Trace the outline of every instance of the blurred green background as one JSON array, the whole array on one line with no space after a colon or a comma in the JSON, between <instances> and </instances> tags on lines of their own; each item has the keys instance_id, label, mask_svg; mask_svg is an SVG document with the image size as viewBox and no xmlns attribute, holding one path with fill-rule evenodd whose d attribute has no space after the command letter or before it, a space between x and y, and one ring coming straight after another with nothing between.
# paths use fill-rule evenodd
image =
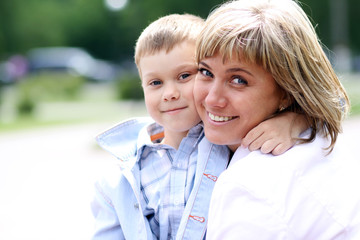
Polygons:
<instances>
[{"instance_id":1,"label":"blurred green background","mask_svg":"<svg viewBox=\"0 0 360 240\"><path fill-rule=\"evenodd\" d=\"M76 123L94 121L119 121L127 117L145 115L146 111L142 99L141 87L133 61L134 44L141 31L153 20L170 13L192 13L205 18L214 7L224 1L217 0L101 0L0 0L0 132L52 124ZM303 0L303 7L312 20L322 41L327 47L328 55L349 93L352 103L352 116L360 113L360 32L357 25L360 20L360 0Z\"/></svg>"}]
</instances>

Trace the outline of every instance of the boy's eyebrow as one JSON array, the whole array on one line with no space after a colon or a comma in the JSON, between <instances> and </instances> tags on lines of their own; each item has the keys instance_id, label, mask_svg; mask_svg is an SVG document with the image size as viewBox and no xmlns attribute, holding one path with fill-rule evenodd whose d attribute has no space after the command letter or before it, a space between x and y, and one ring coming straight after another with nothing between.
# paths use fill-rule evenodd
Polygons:
<instances>
[{"instance_id":1,"label":"boy's eyebrow","mask_svg":"<svg viewBox=\"0 0 360 240\"><path fill-rule=\"evenodd\" d=\"M197 70L197 68L195 67L197 67L195 63L190 62L186 62L182 64L177 66L174 70L177 71L181 71L184 69L190 70L189 69L191 66L191 69ZM159 73L155 71L150 71L152 72L148 72L142 77L147 78L158 77Z\"/></svg>"},{"instance_id":2,"label":"boy's eyebrow","mask_svg":"<svg viewBox=\"0 0 360 240\"><path fill-rule=\"evenodd\" d=\"M151 78L157 75L155 74L157 73L152 72L148 72L150 73L146 73L146 74L142 76L145 78Z\"/></svg>"},{"instance_id":3,"label":"boy's eyebrow","mask_svg":"<svg viewBox=\"0 0 360 240\"><path fill-rule=\"evenodd\" d=\"M177 65L177 69L179 69L191 67L195 67L196 69L196 64L195 64L191 62L186 62L182 64L178 66Z\"/></svg>"}]
</instances>

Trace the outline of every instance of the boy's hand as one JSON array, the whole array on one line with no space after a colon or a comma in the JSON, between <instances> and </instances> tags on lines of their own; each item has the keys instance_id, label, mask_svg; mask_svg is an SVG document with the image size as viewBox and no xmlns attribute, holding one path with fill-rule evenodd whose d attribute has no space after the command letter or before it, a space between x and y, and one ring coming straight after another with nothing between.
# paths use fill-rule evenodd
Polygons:
<instances>
[{"instance_id":1,"label":"boy's hand","mask_svg":"<svg viewBox=\"0 0 360 240\"><path fill-rule=\"evenodd\" d=\"M251 151L260 149L262 153L271 153L274 155L279 155L283 153L292 147L296 143L297 137L299 137L300 133L307 129L309 125L303 115L292 112L284 112L272 118L268 119L261 123L257 126L250 130L242 141L241 147L247 148Z\"/></svg>"}]
</instances>

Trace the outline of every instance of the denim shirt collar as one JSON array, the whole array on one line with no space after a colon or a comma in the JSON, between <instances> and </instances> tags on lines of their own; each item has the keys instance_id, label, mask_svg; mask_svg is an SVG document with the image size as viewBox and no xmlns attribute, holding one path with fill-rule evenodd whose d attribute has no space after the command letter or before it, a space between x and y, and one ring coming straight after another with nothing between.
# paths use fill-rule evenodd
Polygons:
<instances>
[{"instance_id":1,"label":"denim shirt collar","mask_svg":"<svg viewBox=\"0 0 360 240\"><path fill-rule=\"evenodd\" d=\"M137 162L139 157L145 146L149 146L163 148L170 148L170 146L158 145L161 141L163 137L163 127L156 123L155 123L153 119L149 117L141 117L139 118L135 118L124 121L109 129L97 136L96 139L100 147L112 154L120 161L120 166L123 168L131 168ZM199 136L203 128L202 122L189 130L188 136Z\"/></svg>"},{"instance_id":2,"label":"denim shirt collar","mask_svg":"<svg viewBox=\"0 0 360 240\"><path fill-rule=\"evenodd\" d=\"M97 136L96 139L100 147L107 151L113 155L122 162L126 162L132 159L136 154L138 147L137 148L138 143L139 135L140 130L146 126L154 122L151 118L147 117L143 117L141 118L136 118L124 121Z\"/></svg>"}]
</instances>

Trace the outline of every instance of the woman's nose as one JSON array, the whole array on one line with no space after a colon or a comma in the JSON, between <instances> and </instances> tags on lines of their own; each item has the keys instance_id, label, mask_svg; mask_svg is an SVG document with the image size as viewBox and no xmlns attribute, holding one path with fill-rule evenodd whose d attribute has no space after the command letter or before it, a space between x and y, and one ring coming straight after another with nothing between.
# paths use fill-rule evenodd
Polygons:
<instances>
[{"instance_id":1,"label":"woman's nose","mask_svg":"<svg viewBox=\"0 0 360 240\"><path fill-rule=\"evenodd\" d=\"M225 107L226 105L226 95L225 97L226 92L223 85L214 83L209 87L209 90L207 95L205 99L205 102L207 106L216 107Z\"/></svg>"},{"instance_id":2,"label":"woman's nose","mask_svg":"<svg viewBox=\"0 0 360 240\"><path fill-rule=\"evenodd\" d=\"M180 93L176 85L177 84L167 84L164 89L163 98L164 101L169 101L176 100L180 97Z\"/></svg>"}]
</instances>

